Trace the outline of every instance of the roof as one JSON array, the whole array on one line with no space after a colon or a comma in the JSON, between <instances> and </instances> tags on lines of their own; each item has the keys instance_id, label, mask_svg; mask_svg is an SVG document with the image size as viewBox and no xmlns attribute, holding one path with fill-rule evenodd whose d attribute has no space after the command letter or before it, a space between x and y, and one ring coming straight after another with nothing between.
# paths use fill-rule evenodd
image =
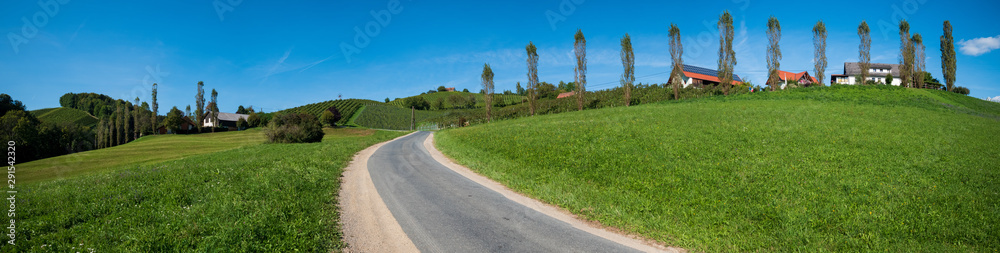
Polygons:
<instances>
[{"instance_id":1,"label":"roof","mask_svg":"<svg viewBox=\"0 0 1000 253\"><path fill-rule=\"evenodd\" d=\"M900 76L899 65L900 64L898 64L871 63L870 67L875 68L890 69L890 73L875 73L869 72L869 76L882 77L886 76L891 73L894 76ZM855 75L859 75L861 71L860 67L860 63L856 62L844 62L844 74L853 76Z\"/></svg>"},{"instance_id":2,"label":"roof","mask_svg":"<svg viewBox=\"0 0 1000 253\"><path fill-rule=\"evenodd\" d=\"M721 82L718 77L718 71L710 69L684 64L683 67L683 71L685 76L692 78L710 81L715 82ZM738 75L734 74L732 80L736 83L742 83L741 77L740 79Z\"/></svg>"},{"instance_id":3,"label":"roof","mask_svg":"<svg viewBox=\"0 0 1000 253\"><path fill-rule=\"evenodd\" d=\"M557 98L561 98L568 97L575 95L575 92L564 92L566 93L562 93L558 94Z\"/></svg>"},{"instance_id":4,"label":"roof","mask_svg":"<svg viewBox=\"0 0 1000 253\"><path fill-rule=\"evenodd\" d=\"M781 80L795 80L795 81L799 80L804 76L809 76L810 79L815 83L817 82L816 78L809 75L807 71L804 71L799 73L795 73L784 71L778 70L778 78Z\"/></svg>"},{"instance_id":5,"label":"roof","mask_svg":"<svg viewBox=\"0 0 1000 253\"><path fill-rule=\"evenodd\" d=\"M228 113L222 112L217 112L218 114L218 120L221 121L231 121L235 122L239 120L239 118L243 118L244 120L248 120L249 115L245 114ZM209 112L212 113L217 113L215 112Z\"/></svg>"}]
</instances>

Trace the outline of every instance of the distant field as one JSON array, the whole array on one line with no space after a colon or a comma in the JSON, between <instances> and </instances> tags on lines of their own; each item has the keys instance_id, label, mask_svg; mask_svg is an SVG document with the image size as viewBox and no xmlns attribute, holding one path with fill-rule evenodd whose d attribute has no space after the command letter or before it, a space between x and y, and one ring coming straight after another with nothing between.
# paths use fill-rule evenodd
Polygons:
<instances>
[{"instance_id":1,"label":"distant field","mask_svg":"<svg viewBox=\"0 0 1000 253\"><path fill-rule=\"evenodd\" d=\"M352 123L365 127L379 129L404 130L409 130L411 121L411 110L393 106L376 104L367 106ZM417 110L415 114L416 123L420 123L424 122L428 119L440 116L441 113L433 111L423 111Z\"/></svg>"},{"instance_id":2,"label":"distant field","mask_svg":"<svg viewBox=\"0 0 1000 253\"><path fill-rule=\"evenodd\" d=\"M443 152L480 173L528 195L559 206L588 219L649 237L669 245L701 252L802 251L977 252L1000 251L1000 145L995 144L1000 133L1000 104L940 91L885 87L852 87L842 86L700 99L538 116L441 131L435 137Z\"/></svg>"},{"instance_id":3,"label":"distant field","mask_svg":"<svg viewBox=\"0 0 1000 253\"><path fill-rule=\"evenodd\" d=\"M64 122L73 123L85 126L92 127L96 126L100 120L84 111L72 108L60 107L56 108L52 108L36 110L31 112L35 117L44 122L59 123Z\"/></svg>"},{"instance_id":4,"label":"distant field","mask_svg":"<svg viewBox=\"0 0 1000 253\"><path fill-rule=\"evenodd\" d=\"M422 97L432 105L439 99L441 99L447 110L462 105L454 105L448 101L448 97L453 95L460 96L467 99L470 95L475 97L476 101L476 107L483 107L485 104L483 95L479 93L468 93L455 91L453 92L438 92L420 95L417 96ZM503 99L507 105L521 103L525 96L513 95L495 94L495 99ZM405 98L391 100L388 104L403 107Z\"/></svg>"},{"instance_id":5,"label":"distant field","mask_svg":"<svg viewBox=\"0 0 1000 253\"><path fill-rule=\"evenodd\" d=\"M340 173L355 153L371 145L400 136L406 133L355 129L328 129L322 143L302 144L260 144L264 140L260 131L231 132L188 136L159 136L116 147L117 165L96 166L103 161L113 161L108 153L77 160L96 173L32 183L19 182L18 239L16 246L6 245L1 251L30 252L329 252L343 248L336 207ZM185 152L183 148L171 146L183 146L198 150L201 154L188 153L184 158L165 158L161 153ZM48 169L37 164L25 164L18 172ZM159 157L156 161L133 158L137 156ZM210 145L215 142L223 142L227 144Z\"/></svg>"},{"instance_id":6,"label":"distant field","mask_svg":"<svg viewBox=\"0 0 1000 253\"><path fill-rule=\"evenodd\" d=\"M187 157L193 155L211 153L240 147L248 145L264 143L265 139L260 129L256 128L251 130L208 134L182 135L157 135L144 137L125 145L54 157L21 164L18 168L18 182L29 182L59 179L107 169L129 164L144 164L155 163Z\"/></svg>"}]
</instances>

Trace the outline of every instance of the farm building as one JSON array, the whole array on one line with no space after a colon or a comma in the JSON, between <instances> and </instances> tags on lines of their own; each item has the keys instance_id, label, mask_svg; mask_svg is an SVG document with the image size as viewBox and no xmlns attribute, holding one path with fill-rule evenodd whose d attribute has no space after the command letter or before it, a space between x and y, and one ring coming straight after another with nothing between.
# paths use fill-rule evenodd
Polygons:
<instances>
[{"instance_id":1,"label":"farm building","mask_svg":"<svg viewBox=\"0 0 1000 253\"><path fill-rule=\"evenodd\" d=\"M894 78L891 85L899 86L901 83L899 68L899 64L871 63L869 70L869 75L866 80L878 83L885 84L888 75L891 74ZM857 84L855 79L861 72L860 63L856 62L844 62L844 74L838 75L831 75L831 83L852 85Z\"/></svg>"},{"instance_id":2,"label":"farm building","mask_svg":"<svg viewBox=\"0 0 1000 253\"><path fill-rule=\"evenodd\" d=\"M784 71L778 70L778 74L779 82L786 85L790 81L794 81L801 85L806 86L810 86L811 84L818 83L817 79L809 75L808 71L804 71L799 73L795 73Z\"/></svg>"},{"instance_id":3,"label":"farm building","mask_svg":"<svg viewBox=\"0 0 1000 253\"><path fill-rule=\"evenodd\" d=\"M229 130L237 130L237 121L241 118L245 121L248 119L249 115L245 114L240 114L219 112L210 112L205 114L206 115L202 125L205 127L218 127L229 128ZM211 116L214 113L218 113L218 122L214 122Z\"/></svg>"},{"instance_id":4,"label":"farm building","mask_svg":"<svg viewBox=\"0 0 1000 253\"><path fill-rule=\"evenodd\" d=\"M692 85L695 87L713 86L717 85L721 82L717 76L719 71L685 64L683 67L683 74L681 83L685 88ZM732 80L734 85L743 83L742 79L737 75L733 73ZM668 80L668 84L672 82L672 80Z\"/></svg>"},{"instance_id":5,"label":"farm building","mask_svg":"<svg viewBox=\"0 0 1000 253\"><path fill-rule=\"evenodd\" d=\"M182 118L183 122L181 124L179 129L181 133L186 133L196 128L195 124L189 117L185 116L183 117ZM156 132L159 134L171 134L175 133L171 131L164 126L161 126L157 128Z\"/></svg>"}]
</instances>

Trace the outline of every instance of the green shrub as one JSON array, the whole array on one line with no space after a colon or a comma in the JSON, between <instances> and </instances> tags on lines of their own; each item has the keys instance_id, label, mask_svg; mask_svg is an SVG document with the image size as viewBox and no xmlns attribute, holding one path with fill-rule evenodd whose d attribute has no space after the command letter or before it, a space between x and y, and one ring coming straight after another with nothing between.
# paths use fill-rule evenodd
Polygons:
<instances>
[{"instance_id":1,"label":"green shrub","mask_svg":"<svg viewBox=\"0 0 1000 253\"><path fill-rule=\"evenodd\" d=\"M320 142L324 134L322 130L322 126L315 116L310 114L296 113L276 115L265 129L265 134L269 142L274 143L303 143Z\"/></svg>"},{"instance_id":2,"label":"green shrub","mask_svg":"<svg viewBox=\"0 0 1000 253\"><path fill-rule=\"evenodd\" d=\"M960 94L967 95L971 94L970 93L970 91L968 88L960 86L957 86L953 88L953 92Z\"/></svg>"}]
</instances>

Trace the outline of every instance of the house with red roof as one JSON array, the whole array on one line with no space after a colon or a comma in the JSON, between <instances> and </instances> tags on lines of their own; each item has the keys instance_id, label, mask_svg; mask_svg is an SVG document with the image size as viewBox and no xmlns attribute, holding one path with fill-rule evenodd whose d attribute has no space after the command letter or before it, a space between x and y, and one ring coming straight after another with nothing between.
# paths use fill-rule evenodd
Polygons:
<instances>
[{"instance_id":1,"label":"house with red roof","mask_svg":"<svg viewBox=\"0 0 1000 253\"><path fill-rule=\"evenodd\" d=\"M681 82L684 88L692 85L699 88L707 86L713 86L717 85L721 82L717 76L718 75L716 70L709 69L685 64L682 71ZM733 73L732 80L732 84L737 85L743 83L742 79L737 75ZM668 83L672 83L672 80L668 80Z\"/></svg>"},{"instance_id":2,"label":"house with red roof","mask_svg":"<svg viewBox=\"0 0 1000 253\"><path fill-rule=\"evenodd\" d=\"M780 83L786 83L790 81L794 81L803 86L810 86L813 84L819 83L814 77L810 76L808 72L804 71L799 73L795 73L784 71L778 70L778 78Z\"/></svg>"},{"instance_id":3,"label":"house with red roof","mask_svg":"<svg viewBox=\"0 0 1000 253\"><path fill-rule=\"evenodd\" d=\"M572 96L576 94L576 92L566 92L558 94L557 99L559 98L563 98Z\"/></svg>"}]
</instances>

